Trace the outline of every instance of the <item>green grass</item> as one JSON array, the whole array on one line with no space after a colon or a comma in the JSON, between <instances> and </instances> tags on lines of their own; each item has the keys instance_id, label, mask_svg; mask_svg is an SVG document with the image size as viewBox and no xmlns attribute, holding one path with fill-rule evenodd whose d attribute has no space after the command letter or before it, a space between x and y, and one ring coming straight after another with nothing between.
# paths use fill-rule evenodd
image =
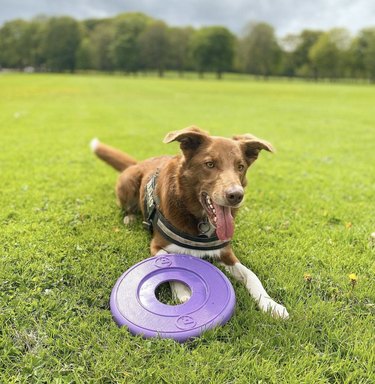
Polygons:
<instances>
[{"instance_id":1,"label":"green grass","mask_svg":"<svg viewBox=\"0 0 375 384\"><path fill-rule=\"evenodd\" d=\"M375 382L374 317L374 246L369 235L375 231L375 112L375 88L368 86L272 82L160 79L148 77L41 75L0 75L0 86L0 378L1 383L369 383ZM260 312L242 285L232 280L238 298L235 314L225 326L206 333L200 338L182 345L170 340L144 340L115 325L109 311L109 296L116 279L128 268L149 255L149 238L138 223L131 229L123 227L121 213L115 204L114 187L116 173L89 153L88 142L95 136L140 158L179 151L176 144L165 145L160 142L168 131L182 128L194 123L218 136L250 132L271 141L278 150L276 156L264 152L248 174L249 182L245 204L238 217L233 247L241 261L255 271L271 295L287 307L291 316L289 321L278 321ZM348 276L351 272L357 274L358 281L353 289ZM304 273L312 274L311 282L305 281Z\"/></svg>"}]
</instances>

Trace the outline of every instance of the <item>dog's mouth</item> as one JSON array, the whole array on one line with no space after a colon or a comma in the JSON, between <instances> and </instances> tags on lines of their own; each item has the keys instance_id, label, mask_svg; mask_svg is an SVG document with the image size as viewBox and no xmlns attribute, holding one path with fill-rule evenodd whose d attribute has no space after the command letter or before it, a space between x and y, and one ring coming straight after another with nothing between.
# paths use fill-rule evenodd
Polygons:
<instances>
[{"instance_id":1,"label":"dog's mouth","mask_svg":"<svg viewBox=\"0 0 375 384\"><path fill-rule=\"evenodd\" d=\"M217 236L220 240L229 240L233 237L234 231L234 221L231 210L231 207L218 205L213 200L205 191L201 195L201 203L205 210L207 214L209 220L212 225L216 228L216 232Z\"/></svg>"}]
</instances>

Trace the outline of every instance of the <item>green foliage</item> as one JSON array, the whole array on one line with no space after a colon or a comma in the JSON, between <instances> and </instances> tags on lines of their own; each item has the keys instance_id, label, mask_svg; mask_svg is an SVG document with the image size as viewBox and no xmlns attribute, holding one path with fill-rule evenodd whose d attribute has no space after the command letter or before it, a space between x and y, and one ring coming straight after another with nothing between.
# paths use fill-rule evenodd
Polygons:
<instances>
[{"instance_id":1,"label":"green foliage","mask_svg":"<svg viewBox=\"0 0 375 384\"><path fill-rule=\"evenodd\" d=\"M290 34L280 39L280 46L282 47L281 62L280 74L292 77L296 75L298 62L297 58L295 53L298 47L301 43L301 35Z\"/></svg>"},{"instance_id":2,"label":"green foliage","mask_svg":"<svg viewBox=\"0 0 375 384\"><path fill-rule=\"evenodd\" d=\"M90 43L90 39L88 37L81 39L80 45L77 50L76 57L76 65L77 69L81 69L85 70L89 69L93 69L93 57L92 48Z\"/></svg>"},{"instance_id":3,"label":"green foliage","mask_svg":"<svg viewBox=\"0 0 375 384\"><path fill-rule=\"evenodd\" d=\"M159 21L151 22L140 35L139 39L140 49L140 55L144 68L149 69L156 69L158 72L160 77L162 77L168 61L170 48L168 29L167 25L163 22Z\"/></svg>"},{"instance_id":4,"label":"green foliage","mask_svg":"<svg viewBox=\"0 0 375 384\"><path fill-rule=\"evenodd\" d=\"M7 383L257 383L298 384L355 383L374 384L374 270L375 244L370 235L375 229L374 118L375 87L355 85L310 84L303 82L267 82L207 79L203 81L169 78L167 82L154 77L2 74L0 92L0 173L0 383ZM115 325L109 310L109 296L116 279L126 270L149 255L149 237L139 221L131 228L124 227L113 189L118 174L94 157L87 145L93 136L124 150L139 159L165 154L179 154L178 144L164 145L161 141L167 131L183 128L193 122L215 135L227 136L249 132L272 142L277 150L276 154L263 153L249 172L246 199L237 217L233 247L240 260L257 274L270 294L287 307L291 316L288 321L278 321L259 311L243 285L233 280L237 301L235 314L227 324L183 345L167 340L144 340ZM348 276L352 272L359 278L354 286Z\"/></svg>"},{"instance_id":5,"label":"green foliage","mask_svg":"<svg viewBox=\"0 0 375 384\"><path fill-rule=\"evenodd\" d=\"M115 31L112 23L105 22L96 25L93 30L90 34L90 44L92 51L92 57L93 67L98 70L103 71L110 71L114 70L115 65L114 64L111 46L114 38Z\"/></svg>"},{"instance_id":6,"label":"green foliage","mask_svg":"<svg viewBox=\"0 0 375 384\"><path fill-rule=\"evenodd\" d=\"M369 28L361 31L356 39L354 40L351 48L354 52L354 56L356 60L353 67L359 69L365 77L369 78L371 81L375 81L375 28Z\"/></svg>"},{"instance_id":7,"label":"green foliage","mask_svg":"<svg viewBox=\"0 0 375 384\"><path fill-rule=\"evenodd\" d=\"M21 20L10 21L4 24L2 28L0 28L0 66L7 68L13 68L22 69L28 66L40 67L45 60L43 49L43 42L46 29L45 27L46 21L44 18L39 18L28 22Z\"/></svg>"},{"instance_id":8,"label":"green foliage","mask_svg":"<svg viewBox=\"0 0 375 384\"><path fill-rule=\"evenodd\" d=\"M296 74L305 77L317 77L316 71L311 62L309 53L311 49L316 43L323 32L319 31L305 30L297 37L299 41L296 47L292 52L293 58L295 62L295 68Z\"/></svg>"},{"instance_id":9,"label":"green foliage","mask_svg":"<svg viewBox=\"0 0 375 384\"><path fill-rule=\"evenodd\" d=\"M229 71L232 69L234 54L234 49L235 37L229 30L223 27L205 27L196 32L192 39L191 47L192 51L192 55L197 69L202 75L206 71L215 71L219 79L224 71Z\"/></svg>"},{"instance_id":10,"label":"green foliage","mask_svg":"<svg viewBox=\"0 0 375 384\"><path fill-rule=\"evenodd\" d=\"M23 54L26 47L26 37L28 37L27 28L28 24L26 21L20 20L13 20L15 21L6 22L0 30L0 62L1 66L7 67L22 68L25 64L24 58Z\"/></svg>"},{"instance_id":11,"label":"green foliage","mask_svg":"<svg viewBox=\"0 0 375 384\"><path fill-rule=\"evenodd\" d=\"M136 13L132 14L125 14L117 16L114 21L114 35L110 47L112 60L116 67L114 68L128 72L136 72L142 68L141 63L141 49L139 41L139 37L146 28L151 19L143 14Z\"/></svg>"},{"instance_id":12,"label":"green foliage","mask_svg":"<svg viewBox=\"0 0 375 384\"><path fill-rule=\"evenodd\" d=\"M367 48L364 57L364 62L367 73L368 78L372 81L374 82L375 80L375 29L373 29L368 31L368 36L369 34Z\"/></svg>"},{"instance_id":13,"label":"green foliage","mask_svg":"<svg viewBox=\"0 0 375 384\"><path fill-rule=\"evenodd\" d=\"M315 69L317 77L334 78L345 77L345 70L347 62L347 56L350 46L350 38L346 30L340 29L333 29L334 30L321 34L315 44L310 48L309 57L312 67Z\"/></svg>"},{"instance_id":14,"label":"green foliage","mask_svg":"<svg viewBox=\"0 0 375 384\"><path fill-rule=\"evenodd\" d=\"M197 70L201 78L205 72L213 71L219 79L224 72L243 72L263 77L280 76L312 78L316 80L323 79L365 78L375 82L375 48L374 28L366 28L352 38L347 30L338 28L324 32L320 31L304 30L300 33L277 38L273 27L266 23L249 23L244 36L239 38L222 26L197 28L188 27L170 27L162 21L153 19L143 13L124 13L112 18L83 20L79 22L69 17L49 18L44 16L38 17L30 21L16 20L6 23L0 27L0 68L11 68L21 70L31 66L37 71L72 72L76 69L136 73L140 71L157 71L161 77L166 69L178 71L180 76L186 71Z\"/></svg>"},{"instance_id":15,"label":"green foliage","mask_svg":"<svg viewBox=\"0 0 375 384\"><path fill-rule=\"evenodd\" d=\"M51 18L46 25L45 36L43 43L43 50L45 55L47 67L56 72L67 70L73 72L76 66L76 59L77 51L80 45L81 37L81 30L77 21L69 17L59 17L57 18Z\"/></svg>"},{"instance_id":16,"label":"green foliage","mask_svg":"<svg viewBox=\"0 0 375 384\"><path fill-rule=\"evenodd\" d=\"M278 44L273 27L265 23L253 23L249 25L247 33L240 43L240 55L242 59L243 67L246 72L267 77L276 72L277 71L281 56L281 50Z\"/></svg>"},{"instance_id":17,"label":"green foliage","mask_svg":"<svg viewBox=\"0 0 375 384\"><path fill-rule=\"evenodd\" d=\"M168 61L168 68L177 70L181 76L185 70L189 69L193 69L193 65L190 54L189 50L192 37L194 33L194 29L190 27L182 28L175 27L169 29L169 41L170 49Z\"/></svg>"}]
</instances>

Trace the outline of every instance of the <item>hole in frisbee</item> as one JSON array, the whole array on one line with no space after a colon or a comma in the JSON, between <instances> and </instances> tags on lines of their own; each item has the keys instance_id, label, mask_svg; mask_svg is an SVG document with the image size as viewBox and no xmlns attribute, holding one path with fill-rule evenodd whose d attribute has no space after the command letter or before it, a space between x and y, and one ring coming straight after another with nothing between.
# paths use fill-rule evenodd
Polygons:
<instances>
[{"instance_id":1,"label":"hole in frisbee","mask_svg":"<svg viewBox=\"0 0 375 384\"><path fill-rule=\"evenodd\" d=\"M166 305L174 306L183 304L189 301L191 296L192 292L189 286L185 283L181 281L173 280L169 281L166 281L158 285L155 290L155 296L159 302L160 302ZM174 297L170 284L170 282L177 282L182 285L184 290L188 294L189 298L189 299L182 303L177 297Z\"/></svg>"}]
</instances>

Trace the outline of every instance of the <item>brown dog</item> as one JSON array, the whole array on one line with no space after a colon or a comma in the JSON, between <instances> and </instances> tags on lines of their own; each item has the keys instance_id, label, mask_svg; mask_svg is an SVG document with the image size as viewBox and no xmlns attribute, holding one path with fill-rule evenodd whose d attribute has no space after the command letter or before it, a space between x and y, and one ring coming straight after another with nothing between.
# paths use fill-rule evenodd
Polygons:
<instances>
[{"instance_id":1,"label":"brown dog","mask_svg":"<svg viewBox=\"0 0 375 384\"><path fill-rule=\"evenodd\" d=\"M121 172L117 182L116 191L119 204L126 212L124 223L129 224L134 221L136 212L142 211L144 223L153 233L151 244L151 255L170 253L190 254L199 257L209 256L218 260L237 279L243 282L252 296L263 311L270 311L274 316L288 318L288 312L284 307L270 298L255 274L239 262L231 247L230 242L234 232L234 217L243 199L246 182L246 170L257 158L261 150L273 152L271 144L250 134L235 136L231 139L211 136L197 127L191 127L167 134L163 143L178 141L183 155L156 157L140 162L128 155L104 144L95 139L91 143L92 149L97 156ZM173 293L182 301L188 300L191 294L182 283L171 283Z\"/></svg>"}]
</instances>

